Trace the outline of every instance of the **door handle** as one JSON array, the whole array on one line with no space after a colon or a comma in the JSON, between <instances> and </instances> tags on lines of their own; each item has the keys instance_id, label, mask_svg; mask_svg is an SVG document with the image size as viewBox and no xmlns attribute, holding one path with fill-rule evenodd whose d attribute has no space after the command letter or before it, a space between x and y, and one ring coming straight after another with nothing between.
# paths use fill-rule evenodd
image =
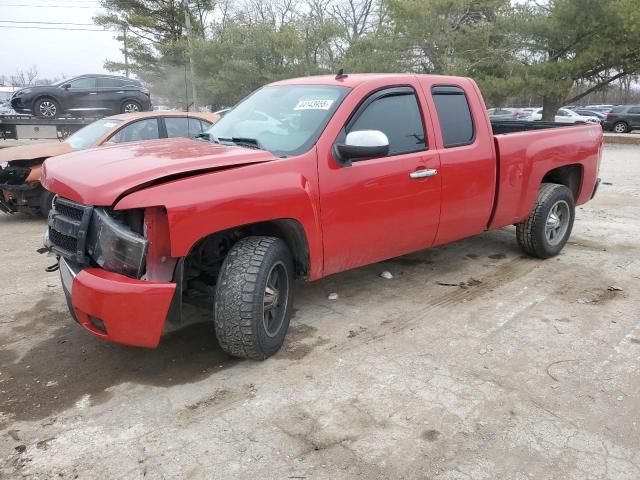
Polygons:
<instances>
[{"instance_id":1,"label":"door handle","mask_svg":"<svg viewBox=\"0 0 640 480\"><path fill-rule=\"evenodd\" d=\"M97 92L91 92L88 94L93 95L97 95Z\"/></svg>"},{"instance_id":2,"label":"door handle","mask_svg":"<svg viewBox=\"0 0 640 480\"><path fill-rule=\"evenodd\" d=\"M434 176L438 173L436 169L420 169L422 170L417 170L410 173L409 176L412 179L418 179L430 177Z\"/></svg>"}]
</instances>

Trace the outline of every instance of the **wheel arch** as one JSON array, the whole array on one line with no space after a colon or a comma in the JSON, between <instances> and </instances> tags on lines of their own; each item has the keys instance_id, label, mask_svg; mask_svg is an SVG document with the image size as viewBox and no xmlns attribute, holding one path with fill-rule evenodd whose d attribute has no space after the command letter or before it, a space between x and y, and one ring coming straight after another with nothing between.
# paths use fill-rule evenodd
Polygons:
<instances>
[{"instance_id":1,"label":"wheel arch","mask_svg":"<svg viewBox=\"0 0 640 480\"><path fill-rule=\"evenodd\" d=\"M584 174L584 168L582 164L575 163L558 167L548 171L541 180L539 189L544 183L552 183L564 185L570 189L576 202L579 196L582 186L582 182Z\"/></svg>"},{"instance_id":2,"label":"wheel arch","mask_svg":"<svg viewBox=\"0 0 640 480\"><path fill-rule=\"evenodd\" d=\"M280 218L235 226L230 228L205 235L192 244L185 259L191 257L203 244L210 243L217 245L217 239L232 239L228 246L229 250L238 240L245 237L261 235L281 238L287 245L293 257L296 276L300 278L306 278L310 272L310 252L307 234L301 222L292 218Z\"/></svg>"}]
</instances>

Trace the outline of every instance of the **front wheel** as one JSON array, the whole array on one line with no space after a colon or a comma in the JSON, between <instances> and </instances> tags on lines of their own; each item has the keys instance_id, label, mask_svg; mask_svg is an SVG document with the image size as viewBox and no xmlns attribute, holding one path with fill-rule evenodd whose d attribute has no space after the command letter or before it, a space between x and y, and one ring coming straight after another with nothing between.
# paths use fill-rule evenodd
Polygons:
<instances>
[{"instance_id":1,"label":"front wheel","mask_svg":"<svg viewBox=\"0 0 640 480\"><path fill-rule=\"evenodd\" d=\"M293 295L294 270L292 256L285 242L278 238L263 236L251 236L239 240L232 248L225 259L217 281L214 305L214 317L216 335L223 350L233 356L258 360L266 359L277 352L282 346L289 324L292 309Z\"/></svg>"},{"instance_id":2,"label":"front wheel","mask_svg":"<svg viewBox=\"0 0 640 480\"><path fill-rule=\"evenodd\" d=\"M49 213L52 208L53 204L53 200L55 196L55 194L44 189L40 198L39 212L42 217L48 218Z\"/></svg>"},{"instance_id":3,"label":"front wheel","mask_svg":"<svg viewBox=\"0 0 640 480\"><path fill-rule=\"evenodd\" d=\"M34 112L35 116L42 118L56 118L60 113L60 108L57 102L50 98L43 98L36 101L34 105Z\"/></svg>"},{"instance_id":4,"label":"front wheel","mask_svg":"<svg viewBox=\"0 0 640 480\"><path fill-rule=\"evenodd\" d=\"M547 183L543 183L540 188L535 206L529 217L524 221L516 225L517 241L522 250L530 255L545 259L559 254L570 236L575 216L575 203L571 190L563 185Z\"/></svg>"}]
</instances>

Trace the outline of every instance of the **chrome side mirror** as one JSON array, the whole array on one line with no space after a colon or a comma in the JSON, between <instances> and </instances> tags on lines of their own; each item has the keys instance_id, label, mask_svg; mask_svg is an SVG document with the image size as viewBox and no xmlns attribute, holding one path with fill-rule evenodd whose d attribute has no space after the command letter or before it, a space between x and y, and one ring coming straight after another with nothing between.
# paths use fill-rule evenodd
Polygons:
<instances>
[{"instance_id":1,"label":"chrome side mirror","mask_svg":"<svg viewBox=\"0 0 640 480\"><path fill-rule=\"evenodd\" d=\"M360 130L348 133L344 143L339 143L335 145L334 152L336 159L341 165L348 166L353 161L386 156L389 150L389 141L387 136L382 131L374 130Z\"/></svg>"}]
</instances>

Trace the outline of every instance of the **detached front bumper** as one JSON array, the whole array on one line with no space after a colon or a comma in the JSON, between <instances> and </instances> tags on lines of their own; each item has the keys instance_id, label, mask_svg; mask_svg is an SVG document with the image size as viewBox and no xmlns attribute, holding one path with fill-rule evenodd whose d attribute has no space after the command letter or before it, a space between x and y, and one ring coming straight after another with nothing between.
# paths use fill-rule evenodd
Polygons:
<instances>
[{"instance_id":1,"label":"detached front bumper","mask_svg":"<svg viewBox=\"0 0 640 480\"><path fill-rule=\"evenodd\" d=\"M134 279L98 268L85 268L81 265L61 258L59 264L62 283L69 309L75 320L84 328L96 336L112 342L127 345L154 348L158 345L176 290L176 283L157 283Z\"/></svg>"}]
</instances>

